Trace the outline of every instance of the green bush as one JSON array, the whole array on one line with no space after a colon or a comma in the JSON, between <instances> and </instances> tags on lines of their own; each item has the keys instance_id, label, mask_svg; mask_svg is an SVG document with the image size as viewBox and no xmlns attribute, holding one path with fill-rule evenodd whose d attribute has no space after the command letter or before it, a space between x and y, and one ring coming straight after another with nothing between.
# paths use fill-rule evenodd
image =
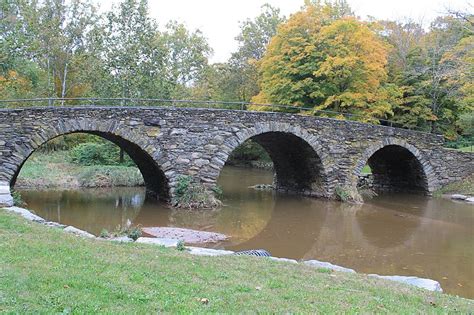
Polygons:
<instances>
[{"instance_id":1,"label":"green bush","mask_svg":"<svg viewBox=\"0 0 474 315\"><path fill-rule=\"evenodd\" d=\"M14 205L20 207L25 206L27 205L25 201L23 200L21 195L18 191L12 190L11 193L13 200Z\"/></svg>"},{"instance_id":2,"label":"green bush","mask_svg":"<svg viewBox=\"0 0 474 315\"><path fill-rule=\"evenodd\" d=\"M221 203L216 197L214 191L207 188L201 184L192 182L191 177L187 176L180 176L177 183L175 193L175 197L172 203L175 207L180 208L196 209L211 208L215 208L220 207Z\"/></svg>"},{"instance_id":3,"label":"green bush","mask_svg":"<svg viewBox=\"0 0 474 315\"><path fill-rule=\"evenodd\" d=\"M120 161L120 148L114 144L108 141L106 142L88 142L79 144L70 150L70 158L71 162L81 165L87 166L96 165L118 165L135 166L135 164L127 154L123 153L123 161Z\"/></svg>"},{"instance_id":4,"label":"green bush","mask_svg":"<svg viewBox=\"0 0 474 315\"><path fill-rule=\"evenodd\" d=\"M247 163L253 161L260 161L271 162L271 159L266 151L262 146L252 140L248 140L234 150L231 154L228 159L228 163L232 164L236 164L238 162L243 162Z\"/></svg>"},{"instance_id":5,"label":"green bush","mask_svg":"<svg viewBox=\"0 0 474 315\"><path fill-rule=\"evenodd\" d=\"M336 195L340 201L344 202L357 203L361 203L364 201L363 200L356 188L336 186L335 190L336 194Z\"/></svg>"},{"instance_id":6,"label":"green bush","mask_svg":"<svg viewBox=\"0 0 474 315\"><path fill-rule=\"evenodd\" d=\"M140 226L136 226L129 229L127 234L128 234L127 236L135 241L142 236L142 231Z\"/></svg>"},{"instance_id":7,"label":"green bush","mask_svg":"<svg viewBox=\"0 0 474 315\"><path fill-rule=\"evenodd\" d=\"M89 166L92 165L111 165L116 164L114 158L112 154L105 144L95 143L89 143L91 142L79 144L70 151L70 157L72 162L81 165Z\"/></svg>"},{"instance_id":8,"label":"green bush","mask_svg":"<svg viewBox=\"0 0 474 315\"><path fill-rule=\"evenodd\" d=\"M109 238L110 236L110 234L107 229L102 229L99 236L101 238Z\"/></svg>"},{"instance_id":9,"label":"green bush","mask_svg":"<svg viewBox=\"0 0 474 315\"><path fill-rule=\"evenodd\" d=\"M100 166L94 166L84 167L77 176L80 187L106 187L129 186L140 186L144 185L144 181L139 169L135 167L106 165Z\"/></svg>"},{"instance_id":10,"label":"green bush","mask_svg":"<svg viewBox=\"0 0 474 315\"><path fill-rule=\"evenodd\" d=\"M184 251L186 249L185 246L185 242L183 240L179 240L177 244L176 249L179 251Z\"/></svg>"},{"instance_id":11,"label":"green bush","mask_svg":"<svg viewBox=\"0 0 474 315\"><path fill-rule=\"evenodd\" d=\"M175 193L177 198L180 198L186 194L191 183L191 177L189 176L179 176L178 178L178 182L177 184Z\"/></svg>"}]
</instances>

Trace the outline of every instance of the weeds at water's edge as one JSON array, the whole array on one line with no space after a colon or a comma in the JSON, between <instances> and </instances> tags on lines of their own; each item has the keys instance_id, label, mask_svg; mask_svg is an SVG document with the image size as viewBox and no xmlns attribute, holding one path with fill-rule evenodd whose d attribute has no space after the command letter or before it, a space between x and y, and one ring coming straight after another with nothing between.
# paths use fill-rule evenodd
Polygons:
<instances>
[{"instance_id":1,"label":"weeds at water's edge","mask_svg":"<svg viewBox=\"0 0 474 315\"><path fill-rule=\"evenodd\" d=\"M474 195L474 174L473 174L462 180L448 184L448 185L444 186L433 193L433 196L437 197L441 197L444 194L452 193L469 195Z\"/></svg>"},{"instance_id":2,"label":"weeds at water's edge","mask_svg":"<svg viewBox=\"0 0 474 315\"><path fill-rule=\"evenodd\" d=\"M344 187L340 186L336 186L335 191L337 199L343 202L356 203L363 203L363 200L359 192L356 188L346 186Z\"/></svg>"},{"instance_id":3,"label":"weeds at water's edge","mask_svg":"<svg viewBox=\"0 0 474 315\"><path fill-rule=\"evenodd\" d=\"M185 244L186 243L182 240L181 240L179 241L178 242L176 248L179 251L184 251L186 249Z\"/></svg>"},{"instance_id":4,"label":"weeds at water's edge","mask_svg":"<svg viewBox=\"0 0 474 315\"><path fill-rule=\"evenodd\" d=\"M211 209L216 208L222 205L222 202L215 196L221 194L222 194L222 190L218 187L210 189L199 183L193 182L191 176L180 176L177 183L175 192L175 196L172 202L172 206L176 208L195 209Z\"/></svg>"},{"instance_id":5,"label":"weeds at water's edge","mask_svg":"<svg viewBox=\"0 0 474 315\"><path fill-rule=\"evenodd\" d=\"M119 226L116 228L114 232L110 232L106 229L102 229L99 235L100 238L110 238L115 237L126 236L134 240L135 241L142 236L142 234L141 225L133 226L128 225L124 227Z\"/></svg>"},{"instance_id":6,"label":"weeds at water's edge","mask_svg":"<svg viewBox=\"0 0 474 315\"><path fill-rule=\"evenodd\" d=\"M20 192L13 190L12 189L11 193L13 200L14 205L18 207L28 206L27 205L27 203L23 200Z\"/></svg>"}]
</instances>

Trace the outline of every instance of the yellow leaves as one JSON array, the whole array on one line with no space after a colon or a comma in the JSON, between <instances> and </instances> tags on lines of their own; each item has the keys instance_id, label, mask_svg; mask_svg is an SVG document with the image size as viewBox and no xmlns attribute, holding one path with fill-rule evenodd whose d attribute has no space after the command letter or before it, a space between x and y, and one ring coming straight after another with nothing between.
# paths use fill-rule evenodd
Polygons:
<instances>
[{"instance_id":1,"label":"yellow leaves","mask_svg":"<svg viewBox=\"0 0 474 315\"><path fill-rule=\"evenodd\" d=\"M387 76L386 66L387 62L388 48L366 24L354 18L343 18L335 20L334 8L319 3L307 5L304 10L292 15L286 23L282 24L268 46L268 50L260 65L261 79L261 93L252 100L259 103L268 101L288 105L292 104L302 106L312 104L315 109L339 111L384 117L392 113L389 104L392 96L381 87Z\"/></svg>"},{"instance_id":2,"label":"yellow leaves","mask_svg":"<svg viewBox=\"0 0 474 315\"><path fill-rule=\"evenodd\" d=\"M6 76L0 76L0 92L1 98L7 99L10 98L23 98L25 94L29 92L32 88L31 82L26 78L22 76L15 71L9 70Z\"/></svg>"}]
</instances>

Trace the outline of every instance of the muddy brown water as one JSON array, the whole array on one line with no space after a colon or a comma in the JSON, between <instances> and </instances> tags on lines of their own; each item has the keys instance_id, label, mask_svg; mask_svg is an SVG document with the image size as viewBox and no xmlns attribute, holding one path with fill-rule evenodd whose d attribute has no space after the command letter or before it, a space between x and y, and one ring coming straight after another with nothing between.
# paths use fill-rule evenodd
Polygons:
<instances>
[{"instance_id":1,"label":"muddy brown water","mask_svg":"<svg viewBox=\"0 0 474 315\"><path fill-rule=\"evenodd\" d=\"M440 282L445 292L474 299L474 205L447 200L413 195L387 195L379 196L362 205L350 205L337 202L277 194L269 191L256 191L247 187L259 183L272 183L272 174L267 171L241 168L225 167L219 180L224 192L224 207L218 210L192 211L170 209L163 204L146 200L144 188L85 189L69 191L50 190L46 191L22 190L22 195L30 208L46 219L72 225L98 235L104 229L111 231L127 224L139 224L143 226L166 226L188 228L223 233L231 237L230 241L206 246L233 250L266 249L274 256L298 259L318 259L351 268L363 273L374 273L386 275L411 275L434 279Z\"/></svg>"}]
</instances>

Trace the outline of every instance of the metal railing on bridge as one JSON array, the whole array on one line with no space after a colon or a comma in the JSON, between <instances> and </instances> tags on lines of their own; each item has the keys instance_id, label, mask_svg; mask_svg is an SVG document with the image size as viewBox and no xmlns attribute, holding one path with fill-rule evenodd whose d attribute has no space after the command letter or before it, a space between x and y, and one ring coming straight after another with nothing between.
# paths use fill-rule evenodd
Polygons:
<instances>
[{"instance_id":1,"label":"metal railing on bridge","mask_svg":"<svg viewBox=\"0 0 474 315\"><path fill-rule=\"evenodd\" d=\"M431 133L429 126L425 127L413 126L408 126L396 121L369 117L357 114L347 113L288 105L274 104L263 104L247 102L229 101L184 100L176 99L157 99L135 98L28 98L23 99L10 99L0 100L0 108L50 107L98 106L114 106L123 107L128 106L151 107L192 108L220 109L250 111L281 112L300 115L349 120L380 125L382 126L406 129L427 133Z\"/></svg>"}]
</instances>

